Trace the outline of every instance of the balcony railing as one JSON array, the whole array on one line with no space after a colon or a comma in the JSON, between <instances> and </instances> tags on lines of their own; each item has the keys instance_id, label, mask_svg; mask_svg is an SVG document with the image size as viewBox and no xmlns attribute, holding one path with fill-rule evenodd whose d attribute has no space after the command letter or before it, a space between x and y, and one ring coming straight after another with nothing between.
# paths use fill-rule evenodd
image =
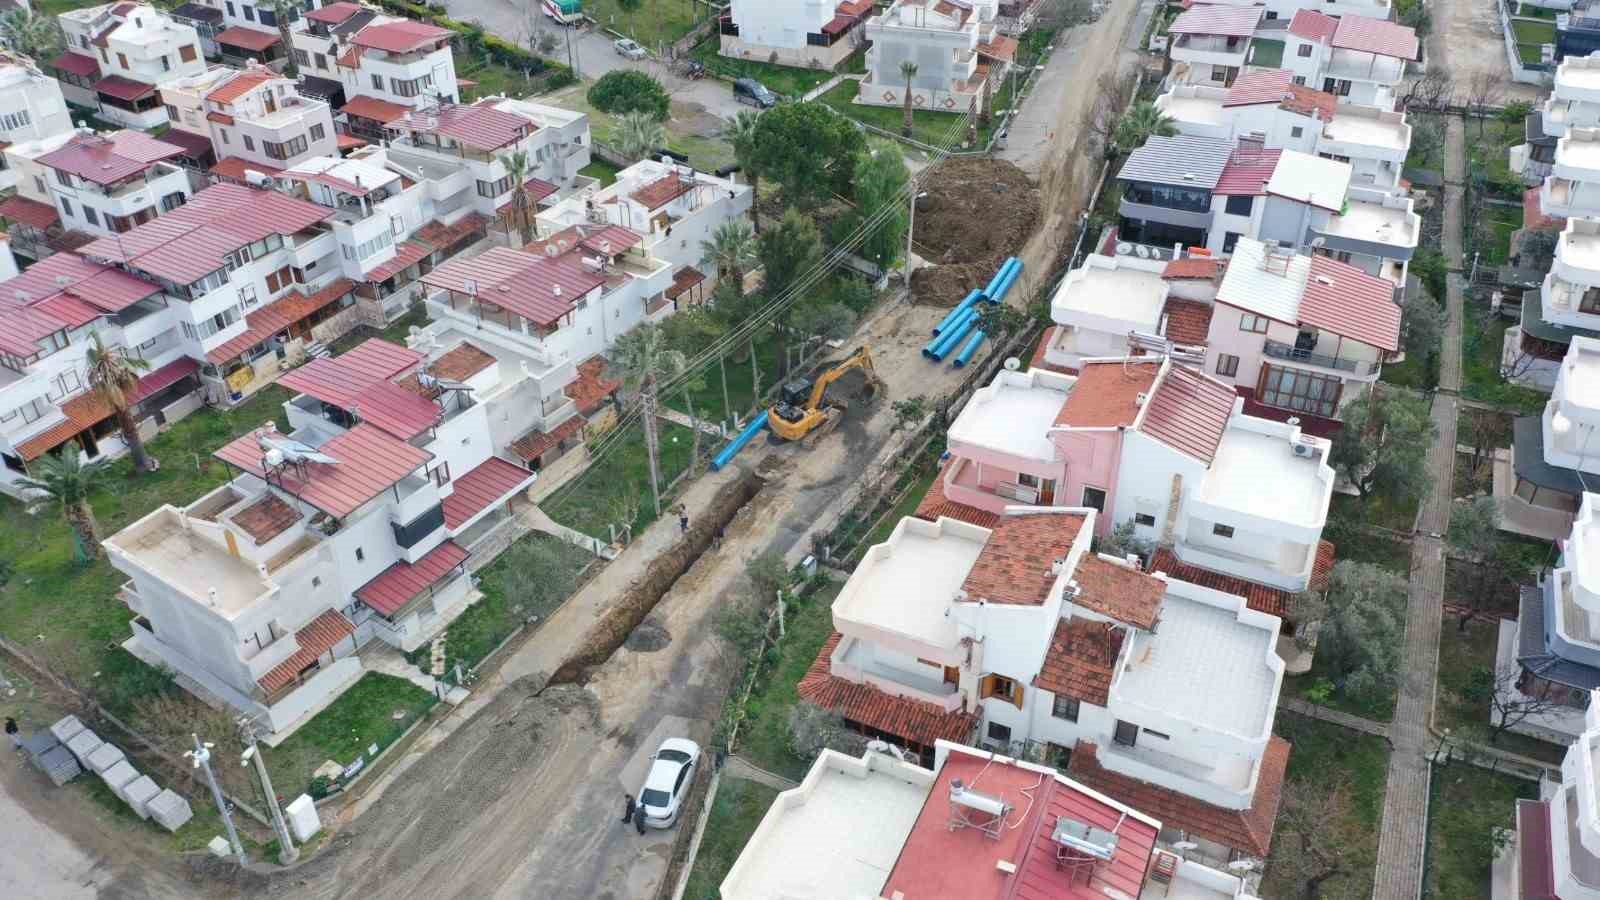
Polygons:
<instances>
[{"instance_id":1,"label":"balcony railing","mask_svg":"<svg viewBox=\"0 0 1600 900\"><path fill-rule=\"evenodd\" d=\"M1268 340L1264 343L1263 352L1269 357L1349 372L1358 376L1370 375L1377 371L1379 364L1375 362L1352 360L1311 352L1283 342Z\"/></svg>"}]
</instances>

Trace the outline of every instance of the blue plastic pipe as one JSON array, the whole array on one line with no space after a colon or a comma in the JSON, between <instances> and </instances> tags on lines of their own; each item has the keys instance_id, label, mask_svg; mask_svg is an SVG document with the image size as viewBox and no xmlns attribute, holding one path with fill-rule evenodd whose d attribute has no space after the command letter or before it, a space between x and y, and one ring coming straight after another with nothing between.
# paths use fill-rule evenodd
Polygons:
<instances>
[{"instance_id":1,"label":"blue plastic pipe","mask_svg":"<svg viewBox=\"0 0 1600 900\"><path fill-rule=\"evenodd\" d=\"M980 330L973 332L971 338L952 363L955 368L963 368L971 359L985 338L985 333Z\"/></svg>"},{"instance_id":2,"label":"blue plastic pipe","mask_svg":"<svg viewBox=\"0 0 1600 900\"><path fill-rule=\"evenodd\" d=\"M932 334L936 336L959 315L973 306L984 297L981 291L973 290L965 299L948 313L940 323L933 328Z\"/></svg>"},{"instance_id":3,"label":"blue plastic pipe","mask_svg":"<svg viewBox=\"0 0 1600 900\"><path fill-rule=\"evenodd\" d=\"M1021 260L1015 260L1015 264L1006 272L997 289L997 293L991 295L991 300L996 303L1003 302L1004 298L1020 276L1022 269Z\"/></svg>"},{"instance_id":4,"label":"blue plastic pipe","mask_svg":"<svg viewBox=\"0 0 1600 900\"><path fill-rule=\"evenodd\" d=\"M992 299L995 295L1004 277L1009 270L1016 257L1010 257L1002 263L984 290L985 295Z\"/></svg>"},{"instance_id":5,"label":"blue plastic pipe","mask_svg":"<svg viewBox=\"0 0 1600 900\"><path fill-rule=\"evenodd\" d=\"M769 411L763 410L725 447L713 458L710 466L713 471L718 471L724 466L768 424Z\"/></svg>"},{"instance_id":6,"label":"blue plastic pipe","mask_svg":"<svg viewBox=\"0 0 1600 900\"><path fill-rule=\"evenodd\" d=\"M955 332L976 319L976 309L970 307L943 329L940 336L933 339L923 348L922 352L925 357L936 360L941 358L936 352Z\"/></svg>"},{"instance_id":7,"label":"blue plastic pipe","mask_svg":"<svg viewBox=\"0 0 1600 900\"><path fill-rule=\"evenodd\" d=\"M935 347L932 357L935 361L941 361L955 350L965 336L977 328L978 320L974 315L949 331L946 337L941 337L939 345Z\"/></svg>"}]
</instances>

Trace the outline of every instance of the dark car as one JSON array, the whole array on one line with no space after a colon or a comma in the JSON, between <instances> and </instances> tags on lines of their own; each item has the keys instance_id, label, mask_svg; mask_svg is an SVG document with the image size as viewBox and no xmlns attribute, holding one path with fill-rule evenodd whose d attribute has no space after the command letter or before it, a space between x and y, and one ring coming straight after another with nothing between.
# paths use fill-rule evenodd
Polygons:
<instances>
[{"instance_id":1,"label":"dark car","mask_svg":"<svg viewBox=\"0 0 1600 900\"><path fill-rule=\"evenodd\" d=\"M738 78L734 83L733 88L734 96L738 102L766 109L774 107L778 102L778 97L764 85L752 78Z\"/></svg>"}]
</instances>

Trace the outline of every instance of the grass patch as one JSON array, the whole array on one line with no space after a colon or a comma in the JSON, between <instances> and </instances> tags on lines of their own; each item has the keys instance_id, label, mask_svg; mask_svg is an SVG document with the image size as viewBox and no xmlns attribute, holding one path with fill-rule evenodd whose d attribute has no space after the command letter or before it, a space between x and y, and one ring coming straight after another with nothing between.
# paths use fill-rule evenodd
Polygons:
<instances>
[{"instance_id":1,"label":"grass patch","mask_svg":"<svg viewBox=\"0 0 1600 900\"><path fill-rule=\"evenodd\" d=\"M599 182L601 187L608 187L616 182L619 168L603 160L593 159L588 165L579 170L579 175L596 178Z\"/></svg>"},{"instance_id":2,"label":"grass patch","mask_svg":"<svg viewBox=\"0 0 1600 900\"><path fill-rule=\"evenodd\" d=\"M1517 47L1519 60L1523 65L1537 65L1543 62L1542 44L1518 43ZM1517 22L1513 25L1520 25L1525 23Z\"/></svg>"},{"instance_id":3,"label":"grass patch","mask_svg":"<svg viewBox=\"0 0 1600 900\"><path fill-rule=\"evenodd\" d=\"M1513 18L1531 18L1554 23L1558 14L1557 10L1538 7L1523 3L1519 7Z\"/></svg>"},{"instance_id":4,"label":"grass patch","mask_svg":"<svg viewBox=\"0 0 1600 900\"><path fill-rule=\"evenodd\" d=\"M1361 521L1365 512L1365 521L1377 526L1408 533L1414 528L1420 497L1398 498L1374 495L1364 499L1354 496L1335 493L1332 499L1331 513L1349 521Z\"/></svg>"},{"instance_id":5,"label":"grass patch","mask_svg":"<svg viewBox=\"0 0 1600 900\"><path fill-rule=\"evenodd\" d=\"M1457 617L1447 614L1441 632L1438 667L1437 726L1479 741L1487 742L1489 708L1486 702L1475 703L1463 696L1472 671L1479 667L1494 668L1499 627L1496 621L1469 620L1464 631L1459 626ZM1494 747L1560 765L1566 748L1524 735L1507 732L1498 739Z\"/></svg>"},{"instance_id":6,"label":"grass patch","mask_svg":"<svg viewBox=\"0 0 1600 900\"><path fill-rule=\"evenodd\" d=\"M847 80L820 96L819 100L849 118L895 135L900 135L904 120L903 108L857 104L853 102L862 86L860 82ZM962 118L962 112L944 112L918 109L913 115L912 139L933 146L941 146L953 140L953 146L959 149L966 139L965 133L951 131ZM993 109L1006 109L1010 104L1011 79L1007 79L1001 89L996 91L993 98ZM977 131L977 147L985 145L993 128L993 124L985 125L980 122Z\"/></svg>"},{"instance_id":7,"label":"grass patch","mask_svg":"<svg viewBox=\"0 0 1600 900\"><path fill-rule=\"evenodd\" d=\"M604 28L629 36L653 52L659 52L661 44L668 44L676 41L691 31L696 21L694 0L652 0L632 15L623 10L618 0L584 0L584 13L592 18Z\"/></svg>"},{"instance_id":8,"label":"grass patch","mask_svg":"<svg viewBox=\"0 0 1600 900\"><path fill-rule=\"evenodd\" d=\"M66 12L102 5L98 0L35 0L30 4L33 11L37 13L54 17Z\"/></svg>"},{"instance_id":9,"label":"grass patch","mask_svg":"<svg viewBox=\"0 0 1600 900\"><path fill-rule=\"evenodd\" d=\"M761 767L796 781L804 779L811 762L795 755L789 747L789 712L800 701L795 688L833 631L831 604L843 585L835 582L805 598L795 600L786 611L786 634L777 652L777 659L763 671L749 699L744 724L739 733L737 752Z\"/></svg>"},{"instance_id":10,"label":"grass patch","mask_svg":"<svg viewBox=\"0 0 1600 900\"><path fill-rule=\"evenodd\" d=\"M648 459L643 436L635 432L614 445L611 451L574 481L560 489L555 498L542 504L542 509L556 521L604 541L612 539L608 525L619 521L616 504L631 494L637 504L637 513L633 520L634 534L641 533L656 517L650 481ZM687 468L692 447L692 435L687 427L661 419L658 425L660 445L659 472L663 496L672 480Z\"/></svg>"},{"instance_id":11,"label":"grass patch","mask_svg":"<svg viewBox=\"0 0 1600 900\"><path fill-rule=\"evenodd\" d=\"M549 89L554 71L550 69L536 75L482 58L478 58L465 51L458 51L456 57L458 68L458 77L476 83L462 88L462 101L467 104L483 97L502 96L517 98L540 94Z\"/></svg>"},{"instance_id":12,"label":"grass patch","mask_svg":"<svg viewBox=\"0 0 1600 900\"><path fill-rule=\"evenodd\" d=\"M1427 866L1425 874L1425 896L1441 898L1490 896L1490 872L1492 863L1482 834L1495 827L1513 828L1516 799L1532 799L1538 797L1538 786L1534 783L1460 762L1454 762L1433 771L1429 809Z\"/></svg>"},{"instance_id":13,"label":"grass patch","mask_svg":"<svg viewBox=\"0 0 1600 900\"><path fill-rule=\"evenodd\" d=\"M1269 68L1277 68L1281 66L1285 45L1283 41L1258 39L1251 42L1251 54L1250 65Z\"/></svg>"},{"instance_id":14,"label":"grass patch","mask_svg":"<svg viewBox=\"0 0 1600 900\"><path fill-rule=\"evenodd\" d=\"M681 106L665 124L668 149L688 155L695 166L701 170L712 171L734 163L735 159L732 146L718 134L701 134L694 130L694 120L705 118L683 112ZM617 123L616 118L591 106L587 101L586 92L592 81L585 81L573 88L540 98L540 102L588 115L592 139L601 143L613 144Z\"/></svg>"},{"instance_id":15,"label":"grass patch","mask_svg":"<svg viewBox=\"0 0 1600 900\"><path fill-rule=\"evenodd\" d=\"M834 73L827 69L784 66L761 61L723 57L719 54L720 36L714 33L694 47L693 58L702 63L708 71L731 78L751 77L757 80L773 92L786 97L798 99L808 91L827 81Z\"/></svg>"},{"instance_id":16,"label":"grass patch","mask_svg":"<svg viewBox=\"0 0 1600 900\"><path fill-rule=\"evenodd\" d=\"M1523 215L1520 207L1507 207L1496 205L1488 205L1486 211L1490 231L1486 236L1487 246L1481 248L1483 264L1497 266L1505 264L1509 258L1512 234L1523 227Z\"/></svg>"},{"instance_id":17,"label":"grass patch","mask_svg":"<svg viewBox=\"0 0 1600 900\"><path fill-rule=\"evenodd\" d=\"M724 776L720 781L718 790L684 894L690 900L719 900L720 886L780 791L758 782Z\"/></svg>"},{"instance_id":18,"label":"grass patch","mask_svg":"<svg viewBox=\"0 0 1600 900\"><path fill-rule=\"evenodd\" d=\"M1432 391L1438 386L1439 366L1437 354L1421 354L1412 352L1407 354L1406 359L1399 363L1387 363L1383 365L1380 378L1384 383L1421 391Z\"/></svg>"},{"instance_id":19,"label":"grass patch","mask_svg":"<svg viewBox=\"0 0 1600 900\"><path fill-rule=\"evenodd\" d=\"M531 616L546 618L567 596L521 596L513 593L515 581L509 577L509 568L517 558L519 545L542 544L560 567L560 571L551 575L557 583L570 585L590 560L590 555L578 547L548 534L529 532L478 573L482 598L462 613L448 628L446 643L448 669L459 663L464 669L476 665Z\"/></svg>"},{"instance_id":20,"label":"grass patch","mask_svg":"<svg viewBox=\"0 0 1600 900\"><path fill-rule=\"evenodd\" d=\"M367 753L374 744L380 752L399 737L437 702L432 695L403 679L375 672L368 672L337 699L277 747L267 751L267 759L275 790L289 798L301 793L310 782L313 771L329 758L346 767Z\"/></svg>"},{"instance_id":21,"label":"grass patch","mask_svg":"<svg viewBox=\"0 0 1600 900\"><path fill-rule=\"evenodd\" d=\"M1280 711L1273 730L1293 744L1286 775L1287 783L1315 790L1331 789L1335 779L1348 779L1349 802L1342 820L1329 826L1347 851L1345 873L1325 881L1316 895L1327 900L1363 900L1371 896L1389 753L1382 738L1353 732L1338 726ZM1303 885L1295 884L1290 874L1299 842L1281 833L1274 839L1260 895L1264 897L1287 897L1303 895Z\"/></svg>"},{"instance_id":22,"label":"grass patch","mask_svg":"<svg viewBox=\"0 0 1600 900\"><path fill-rule=\"evenodd\" d=\"M1521 19L1514 19L1511 23L1513 31L1519 44L1530 45L1555 44L1556 34L1556 28L1553 22Z\"/></svg>"},{"instance_id":23,"label":"grass patch","mask_svg":"<svg viewBox=\"0 0 1600 900\"><path fill-rule=\"evenodd\" d=\"M1549 398L1548 394L1505 382L1501 375L1500 362L1505 332L1512 322L1500 316L1489 317L1483 308L1475 307L1466 310L1463 323L1462 348L1462 395L1470 399L1511 408L1526 414L1537 413Z\"/></svg>"}]
</instances>

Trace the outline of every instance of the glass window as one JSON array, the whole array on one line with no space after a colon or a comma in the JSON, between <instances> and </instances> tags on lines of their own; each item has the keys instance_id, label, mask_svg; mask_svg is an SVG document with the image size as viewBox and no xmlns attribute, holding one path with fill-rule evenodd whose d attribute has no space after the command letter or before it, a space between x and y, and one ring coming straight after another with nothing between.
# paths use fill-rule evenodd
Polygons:
<instances>
[{"instance_id":1,"label":"glass window","mask_svg":"<svg viewBox=\"0 0 1600 900\"><path fill-rule=\"evenodd\" d=\"M1301 58L1308 58L1312 55L1313 49L1313 45L1306 43L1300 43L1297 48L1297 56Z\"/></svg>"},{"instance_id":2,"label":"glass window","mask_svg":"<svg viewBox=\"0 0 1600 900\"><path fill-rule=\"evenodd\" d=\"M1073 722L1078 721L1080 703L1077 699L1061 696L1055 696L1051 715L1057 718Z\"/></svg>"},{"instance_id":3,"label":"glass window","mask_svg":"<svg viewBox=\"0 0 1600 900\"><path fill-rule=\"evenodd\" d=\"M63 197L58 198L64 216L69 217L73 216L73 209L69 200Z\"/></svg>"},{"instance_id":4,"label":"glass window","mask_svg":"<svg viewBox=\"0 0 1600 900\"><path fill-rule=\"evenodd\" d=\"M381 75L375 73L371 75L373 87L378 90L382 90L384 86L383 79Z\"/></svg>"},{"instance_id":5,"label":"glass window","mask_svg":"<svg viewBox=\"0 0 1600 900\"><path fill-rule=\"evenodd\" d=\"M1225 210L1228 215L1249 216L1253 208L1253 196L1247 195L1234 195L1226 198Z\"/></svg>"},{"instance_id":6,"label":"glass window","mask_svg":"<svg viewBox=\"0 0 1600 900\"><path fill-rule=\"evenodd\" d=\"M1083 488L1082 505L1104 513L1106 497L1106 492L1102 489L1087 486Z\"/></svg>"},{"instance_id":7,"label":"glass window","mask_svg":"<svg viewBox=\"0 0 1600 900\"><path fill-rule=\"evenodd\" d=\"M1217 360L1215 369L1216 375L1232 377L1237 375L1240 360L1239 356L1227 354L1219 354Z\"/></svg>"},{"instance_id":8,"label":"glass window","mask_svg":"<svg viewBox=\"0 0 1600 900\"><path fill-rule=\"evenodd\" d=\"M1213 524L1212 533L1214 536L1231 539L1234 535L1235 531L1234 527L1220 524Z\"/></svg>"},{"instance_id":9,"label":"glass window","mask_svg":"<svg viewBox=\"0 0 1600 900\"><path fill-rule=\"evenodd\" d=\"M1302 126L1295 126L1291 128L1291 138L1299 138L1303 136L1304 130Z\"/></svg>"},{"instance_id":10,"label":"glass window","mask_svg":"<svg viewBox=\"0 0 1600 900\"><path fill-rule=\"evenodd\" d=\"M1139 727L1133 723L1117 720L1115 725L1114 740L1116 744L1128 747L1132 747L1136 745L1139 731Z\"/></svg>"},{"instance_id":11,"label":"glass window","mask_svg":"<svg viewBox=\"0 0 1600 900\"><path fill-rule=\"evenodd\" d=\"M1143 513L1135 513L1134 520L1136 526L1147 527L1154 527L1156 523L1154 515Z\"/></svg>"},{"instance_id":12,"label":"glass window","mask_svg":"<svg viewBox=\"0 0 1600 900\"><path fill-rule=\"evenodd\" d=\"M100 223L96 210L86 204L82 209L83 218L90 224L98 227Z\"/></svg>"},{"instance_id":13,"label":"glass window","mask_svg":"<svg viewBox=\"0 0 1600 900\"><path fill-rule=\"evenodd\" d=\"M1011 731L1010 727L994 722L987 723L986 735L989 740L998 743L1005 744L1009 744L1011 736Z\"/></svg>"},{"instance_id":14,"label":"glass window","mask_svg":"<svg viewBox=\"0 0 1600 900\"><path fill-rule=\"evenodd\" d=\"M180 59L184 62L191 62L196 60L198 56L196 48L192 45L184 45L179 48L179 53Z\"/></svg>"},{"instance_id":15,"label":"glass window","mask_svg":"<svg viewBox=\"0 0 1600 900\"><path fill-rule=\"evenodd\" d=\"M1332 418L1336 413L1343 383L1338 378L1295 369L1263 365L1256 399L1268 405Z\"/></svg>"},{"instance_id":16,"label":"glass window","mask_svg":"<svg viewBox=\"0 0 1600 900\"><path fill-rule=\"evenodd\" d=\"M1265 317L1251 314L1243 314L1240 318L1239 327L1241 331L1263 334L1267 332L1270 320Z\"/></svg>"},{"instance_id":17,"label":"glass window","mask_svg":"<svg viewBox=\"0 0 1600 900\"><path fill-rule=\"evenodd\" d=\"M325 127L321 124L312 124L309 129L309 136L312 141L320 141L324 139L326 135Z\"/></svg>"},{"instance_id":18,"label":"glass window","mask_svg":"<svg viewBox=\"0 0 1600 900\"><path fill-rule=\"evenodd\" d=\"M241 137L246 149L250 151L254 151L254 143L252 138L248 135L242 134Z\"/></svg>"}]
</instances>

